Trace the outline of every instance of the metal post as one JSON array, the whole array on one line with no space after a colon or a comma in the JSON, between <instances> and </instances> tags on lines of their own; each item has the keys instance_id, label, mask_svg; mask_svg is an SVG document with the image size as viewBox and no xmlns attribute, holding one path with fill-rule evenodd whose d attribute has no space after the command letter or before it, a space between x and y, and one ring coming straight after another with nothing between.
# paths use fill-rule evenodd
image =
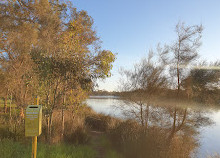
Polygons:
<instances>
[{"instance_id":1,"label":"metal post","mask_svg":"<svg viewBox=\"0 0 220 158\"><path fill-rule=\"evenodd\" d=\"M33 136L32 139L32 158L36 158L37 150L37 136Z\"/></svg>"},{"instance_id":2,"label":"metal post","mask_svg":"<svg viewBox=\"0 0 220 158\"><path fill-rule=\"evenodd\" d=\"M32 154L31 158L36 158L37 152L37 136L33 136L32 139ZM39 98L37 95L36 100L36 105L39 105Z\"/></svg>"}]
</instances>

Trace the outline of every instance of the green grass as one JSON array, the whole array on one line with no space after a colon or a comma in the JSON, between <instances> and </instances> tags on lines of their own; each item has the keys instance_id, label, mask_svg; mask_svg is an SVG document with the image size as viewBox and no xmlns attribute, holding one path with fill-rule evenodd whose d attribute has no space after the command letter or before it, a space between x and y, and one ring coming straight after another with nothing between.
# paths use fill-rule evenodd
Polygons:
<instances>
[{"instance_id":1,"label":"green grass","mask_svg":"<svg viewBox=\"0 0 220 158\"><path fill-rule=\"evenodd\" d=\"M102 136L100 140L101 147L102 145L104 147L106 151L105 156L105 158L123 158L123 156L112 148L112 145L106 136Z\"/></svg>"},{"instance_id":2,"label":"green grass","mask_svg":"<svg viewBox=\"0 0 220 158\"><path fill-rule=\"evenodd\" d=\"M39 143L38 145L37 154L37 158L94 158L96 157L96 153L91 147L83 145L84 146L77 146L64 144L50 145ZM31 156L31 144L27 145L21 144L22 143L11 141L13 140L3 139L5 140L0 140L0 157L7 158L30 158Z\"/></svg>"},{"instance_id":3,"label":"green grass","mask_svg":"<svg viewBox=\"0 0 220 158\"><path fill-rule=\"evenodd\" d=\"M117 152L113 150L109 149L108 151L107 149L106 156L105 158L122 158L124 157Z\"/></svg>"}]
</instances>

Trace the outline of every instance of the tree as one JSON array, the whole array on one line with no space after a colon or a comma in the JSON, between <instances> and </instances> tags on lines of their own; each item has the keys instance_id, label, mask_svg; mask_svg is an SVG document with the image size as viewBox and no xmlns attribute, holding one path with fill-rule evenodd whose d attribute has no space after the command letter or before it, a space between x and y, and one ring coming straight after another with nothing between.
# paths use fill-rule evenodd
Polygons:
<instances>
[{"instance_id":1,"label":"tree","mask_svg":"<svg viewBox=\"0 0 220 158\"><path fill-rule=\"evenodd\" d=\"M12 93L17 104L21 111L21 117L25 116L23 113L23 109L31 100L33 88L32 83L34 76L32 68L35 65L31 59L30 52L31 48L36 42L36 36L37 32L33 28L34 24L29 22L31 16L29 12L22 6L15 2L8 1L0 4L1 12L1 23L0 28L1 32L0 51L1 49L0 60L0 65L5 77L5 88Z\"/></svg>"},{"instance_id":2,"label":"tree","mask_svg":"<svg viewBox=\"0 0 220 158\"><path fill-rule=\"evenodd\" d=\"M177 37L176 41L172 44L171 43L170 50L171 51L173 58L172 56L171 62L173 65L171 68L171 69L176 76L177 80L177 90L178 90L177 94L179 97L179 94L181 86L181 82L184 78L184 68L185 68L198 57L198 48L200 47L201 43L200 38L201 40L203 28L202 25L198 26L199 25L187 26L184 24L186 23L180 22L176 25L176 31Z\"/></svg>"},{"instance_id":3,"label":"tree","mask_svg":"<svg viewBox=\"0 0 220 158\"><path fill-rule=\"evenodd\" d=\"M69 98L77 97L71 92L76 92L84 94L92 89L95 85L96 79L109 77L111 75L110 71L112 67L112 63L115 59L115 55L110 50L102 50L100 46L100 41L96 34L96 32L93 28L93 19L88 15L86 11L78 11L69 2L53 0L28 1L20 0L14 1L9 0L0 4L1 22L0 28L1 34L0 48L1 52L0 61L0 67L6 77L7 85L12 93L18 106L23 111L24 106L33 102L33 96L39 95L43 101L41 102L47 110L49 119L48 128L49 133L51 134L52 119L54 109L61 109L73 106ZM80 97L77 102L81 102L86 97Z\"/></svg>"},{"instance_id":4,"label":"tree","mask_svg":"<svg viewBox=\"0 0 220 158\"><path fill-rule=\"evenodd\" d=\"M176 81L177 79L176 85L175 83L173 84L177 86L177 99L179 99L180 90L181 86L181 82L186 78L186 71L187 66L191 64L198 56L198 50L201 45L201 40L203 28L202 25L198 26L199 25L187 26L183 22L179 22L176 26L176 30L177 38L175 42L170 46L170 52L172 56L170 60L170 70L171 76L176 76ZM178 120L177 115L177 109L175 106L173 113L173 127L171 133L171 139L173 138L174 134L177 129L176 125ZM187 108L184 113L186 114L187 110Z\"/></svg>"},{"instance_id":5,"label":"tree","mask_svg":"<svg viewBox=\"0 0 220 158\"><path fill-rule=\"evenodd\" d=\"M0 68L0 84L1 82L0 87L0 97L2 97L4 101L4 113L7 113L7 103L8 89L6 87L6 83L4 74Z\"/></svg>"},{"instance_id":6,"label":"tree","mask_svg":"<svg viewBox=\"0 0 220 158\"><path fill-rule=\"evenodd\" d=\"M134 65L134 69L132 70L122 70L121 74L124 75L124 83L120 84L122 85L122 89L125 93L125 99L129 101L125 103L132 106L124 113L129 114L130 114L136 117L135 118L139 120L143 127L148 125L148 120L150 113L149 109L150 105L150 102L155 95L162 89L166 87L167 83L167 81L164 75L164 67L163 63L158 64L158 61L153 62L153 58L154 56L152 50L148 55L148 59L142 59L138 64ZM160 53L160 57L162 57L167 51L167 49L163 49L165 50Z\"/></svg>"},{"instance_id":7,"label":"tree","mask_svg":"<svg viewBox=\"0 0 220 158\"><path fill-rule=\"evenodd\" d=\"M218 94L219 84L220 72L219 68L220 64L219 60L213 63L209 63L205 61L202 61L191 68L190 72L186 79L184 79L182 85L184 89L188 92L190 88L191 95L190 93L190 95L196 99L200 101L207 102L207 101L212 102L214 101L215 102L219 99ZM213 99L208 99L211 98Z\"/></svg>"}]
</instances>

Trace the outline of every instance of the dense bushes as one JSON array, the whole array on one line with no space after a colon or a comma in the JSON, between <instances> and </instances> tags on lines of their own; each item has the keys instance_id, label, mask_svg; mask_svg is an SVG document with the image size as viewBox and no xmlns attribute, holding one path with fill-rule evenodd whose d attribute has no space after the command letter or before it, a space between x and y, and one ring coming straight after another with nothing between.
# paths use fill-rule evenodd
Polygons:
<instances>
[{"instance_id":1,"label":"dense bushes","mask_svg":"<svg viewBox=\"0 0 220 158\"><path fill-rule=\"evenodd\" d=\"M18 141L24 141L22 142L26 141L26 138L24 136L24 123L25 122L16 120L10 119L0 119L0 139L9 138L7 139L12 139Z\"/></svg>"},{"instance_id":2,"label":"dense bushes","mask_svg":"<svg viewBox=\"0 0 220 158\"><path fill-rule=\"evenodd\" d=\"M64 136L64 142L68 143L79 144L84 144L88 142L89 140L89 136L85 129L85 127L77 127L74 131L70 132L72 131L65 131Z\"/></svg>"},{"instance_id":3,"label":"dense bushes","mask_svg":"<svg viewBox=\"0 0 220 158\"><path fill-rule=\"evenodd\" d=\"M84 106L77 112L73 112L69 110L64 111L64 131L62 124L63 124L62 119L60 114L62 110L58 110L54 111L53 115L53 119L51 135L50 141L48 135L49 135L48 126L48 119L45 114L44 112L43 114L42 127L42 133L38 138L39 142L52 143L52 144L62 142L70 143L75 144L86 144L89 140L88 131L87 133L84 119L85 120L86 116L90 115L94 113L91 109L85 106ZM1 115L0 120L0 140L5 138L10 139L21 142L30 142L30 138L24 136L24 131L25 129L24 124L24 120L20 118L14 118L10 119L10 117Z\"/></svg>"},{"instance_id":4,"label":"dense bushes","mask_svg":"<svg viewBox=\"0 0 220 158\"><path fill-rule=\"evenodd\" d=\"M177 135L173 139L169 139L168 136L169 132L165 129L160 128L156 127L144 127L140 126L137 122L130 120L126 121L122 122L116 126L116 127L109 131L109 137L115 149L122 153L126 158L156 158L154 157L161 158L175 158L179 157L184 158L189 158L191 155L193 150L197 146L193 139L189 136L182 134Z\"/></svg>"},{"instance_id":5,"label":"dense bushes","mask_svg":"<svg viewBox=\"0 0 220 158\"><path fill-rule=\"evenodd\" d=\"M85 118L85 122L86 126L90 128L91 129L100 131L105 132L106 132L115 127L120 121L119 119L114 118L110 116L107 116L103 114L91 114L93 115L89 115Z\"/></svg>"},{"instance_id":6,"label":"dense bushes","mask_svg":"<svg viewBox=\"0 0 220 158\"><path fill-rule=\"evenodd\" d=\"M10 131L8 127L0 127L0 139L11 138L15 137L13 132Z\"/></svg>"},{"instance_id":7,"label":"dense bushes","mask_svg":"<svg viewBox=\"0 0 220 158\"><path fill-rule=\"evenodd\" d=\"M51 139L50 142L53 143L57 143L62 142L74 144L86 144L89 140L89 136L87 130L86 132L86 127L84 123L85 117L90 114L88 113L93 113L89 107L83 106L78 112L74 112L70 110L65 110L64 113L64 128L63 125L61 114L61 110L56 110L53 114L53 118ZM41 140L43 141L47 141L48 140L48 136L47 125L48 127L47 121L48 121L46 117L44 117L43 120L43 131L41 136Z\"/></svg>"},{"instance_id":8,"label":"dense bushes","mask_svg":"<svg viewBox=\"0 0 220 158\"><path fill-rule=\"evenodd\" d=\"M163 131L158 130L155 128L147 129L143 127L142 127L136 122L130 120L123 122L120 124L115 128L110 131L109 135L111 139L112 142L116 148L122 152L125 157L130 158L136 157L137 158L143 158L148 157L146 158L160 157L160 152L163 148L164 142L165 144L164 139L163 140L164 135Z\"/></svg>"}]
</instances>

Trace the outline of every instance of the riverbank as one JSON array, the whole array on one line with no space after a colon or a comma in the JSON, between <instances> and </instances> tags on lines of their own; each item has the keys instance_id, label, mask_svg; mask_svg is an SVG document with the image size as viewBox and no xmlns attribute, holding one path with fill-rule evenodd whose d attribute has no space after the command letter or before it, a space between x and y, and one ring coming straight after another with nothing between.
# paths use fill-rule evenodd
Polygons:
<instances>
[{"instance_id":1,"label":"riverbank","mask_svg":"<svg viewBox=\"0 0 220 158\"><path fill-rule=\"evenodd\" d=\"M220 122L219 120L220 112L218 107L212 106L197 105L191 102L182 102L177 106L175 111L174 102L169 101L169 102L162 101L160 102L157 101L155 106L150 104L149 111L149 115L145 115L148 113L145 113L144 118L147 119L148 117L148 122L150 122L151 126L160 127L162 132L165 128L166 129L165 133L170 134L173 128L174 114L176 110L177 120L176 118L175 134L183 134L189 136L191 141L188 145L192 147L192 143L195 142L196 144L194 151L194 156L196 157L205 158L215 153L219 153L220 144L219 142ZM114 117L125 119L125 120L130 118L135 119L140 121L140 117L137 118L136 115L141 113L137 109L141 110L140 106L134 106L134 103L128 102L124 102L123 100L115 98L111 98L105 99L106 98L94 99L90 98L86 102L91 108L97 112ZM122 132L127 133L124 126L121 131ZM117 136L123 137L128 138L121 134ZM115 141L120 142L121 138ZM128 111L130 107L133 111ZM137 136L136 132L135 139ZM160 129L158 127L158 132ZM132 130L129 131L132 133ZM165 140L164 138L161 140ZM119 149L117 146L117 150Z\"/></svg>"},{"instance_id":2,"label":"riverbank","mask_svg":"<svg viewBox=\"0 0 220 158\"><path fill-rule=\"evenodd\" d=\"M117 101L115 102L111 102L114 98L109 99L93 99L92 102L88 102L86 103L96 111L93 111L90 107L83 105L74 111L70 110L64 110L64 132L62 137L62 123L61 110L54 110L52 132L50 142L48 140L46 114L44 110L43 125L43 131L42 135L38 137L39 146L38 151L39 156L45 157L44 150L48 151L46 157L50 157L52 155L59 157L83 157L87 158L87 154L91 158L131 158L135 157L140 158L150 157L171 158L177 158L179 157L190 158L193 153L196 154L197 149L200 148L198 137L199 127L203 127L207 121L203 114L186 108L186 107L176 109L176 113L178 117L174 132L173 133L172 123L167 120L173 121L172 115L175 109L176 108L169 107L150 106L150 111L148 118L151 123L142 125L138 119L122 119L114 117L116 113L113 109L113 105L123 100L114 99ZM15 120L8 123L9 118L7 113L0 117L1 124L0 127L0 142L2 147L0 151L0 155L5 155L6 158L12 157L13 154L17 153L23 157L30 156L31 148L31 139L24 136L24 122L19 122ZM97 108L101 108L105 114L101 114L92 107L91 103L95 104ZM206 157L214 152L205 154L201 157ZM108 116L110 108L112 111L112 115ZM119 109L115 110L120 114ZM12 147L10 144L16 145ZM68 150L65 152L65 147ZM81 151L84 153L77 153ZM103 109L107 107L109 109ZM145 119L147 118L145 114Z\"/></svg>"},{"instance_id":3,"label":"riverbank","mask_svg":"<svg viewBox=\"0 0 220 158\"><path fill-rule=\"evenodd\" d=\"M108 139L105 133L110 127L111 121L109 120L114 120L114 118L96 113L92 109L85 105L78 106L78 109L70 110L64 110L63 120L61 116L62 110L54 110L53 117L52 131L50 139L47 130L47 114L45 110L43 110L42 133L38 138L38 153L37 151L38 158L52 157L63 158L69 157L78 158L120 158L115 150L112 149ZM19 116L19 109L13 108L13 112L10 118L9 113L0 113L0 157L9 158L21 158L30 157L31 153L31 137L24 137L24 121ZM103 133L97 135L93 133ZM105 149L103 153L100 150ZM64 123L64 126L61 125Z\"/></svg>"}]
</instances>

